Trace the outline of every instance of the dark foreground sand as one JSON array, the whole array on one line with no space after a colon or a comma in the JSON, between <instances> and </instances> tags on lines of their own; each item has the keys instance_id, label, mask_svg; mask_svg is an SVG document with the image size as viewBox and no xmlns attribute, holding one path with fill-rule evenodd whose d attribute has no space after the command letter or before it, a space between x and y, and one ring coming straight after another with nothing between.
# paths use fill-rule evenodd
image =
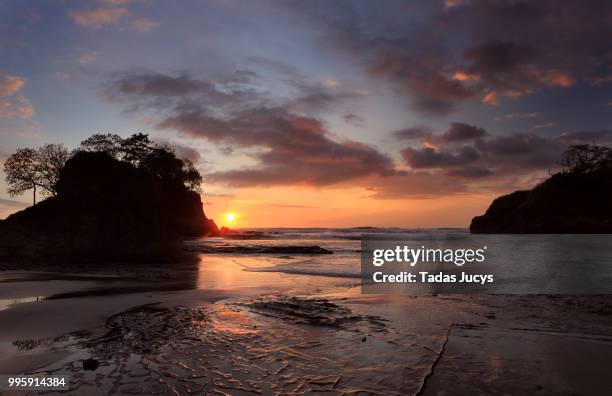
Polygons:
<instances>
[{"instance_id":1,"label":"dark foreground sand","mask_svg":"<svg viewBox=\"0 0 612 396\"><path fill-rule=\"evenodd\" d=\"M525 296L432 296L424 297L363 295L345 279L262 272L242 271L246 259L250 267L267 264L258 260L223 256L202 256L197 267L182 267L174 270L112 266L71 275L49 273L9 271L0 272L0 374L70 374L71 395L131 394L291 395L302 394L333 395L451 395L464 394L595 395L612 394L612 378L609 374L612 357L612 301L611 297ZM95 359L100 365L95 371L83 371L84 359Z\"/></svg>"}]
</instances>

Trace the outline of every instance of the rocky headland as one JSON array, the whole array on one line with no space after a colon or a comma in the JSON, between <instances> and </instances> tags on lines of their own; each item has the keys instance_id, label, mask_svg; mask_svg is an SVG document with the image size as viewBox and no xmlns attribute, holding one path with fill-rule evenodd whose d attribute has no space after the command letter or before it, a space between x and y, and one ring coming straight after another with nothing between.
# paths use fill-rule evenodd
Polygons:
<instances>
[{"instance_id":1,"label":"rocky headland","mask_svg":"<svg viewBox=\"0 0 612 396\"><path fill-rule=\"evenodd\" d=\"M163 260L176 255L180 250L180 240L185 237L193 237L219 234L219 230L213 221L205 216L199 194L180 183L160 176L143 167L119 160L104 152L78 152L69 159L60 173L57 185L57 195L46 199L33 206L12 215L0 222L0 259L11 261L83 260L90 261L129 260Z\"/></svg>"},{"instance_id":2,"label":"rocky headland","mask_svg":"<svg viewBox=\"0 0 612 396\"><path fill-rule=\"evenodd\" d=\"M484 214L473 218L470 227L470 232L483 234L496 233L563 233L568 234L591 233L612 233L612 156L609 149L586 146L580 150L592 150L599 149L602 153L596 157L588 152L579 152L579 159L565 157L569 164L564 171L554 174L531 190L519 191L496 198Z\"/></svg>"}]
</instances>

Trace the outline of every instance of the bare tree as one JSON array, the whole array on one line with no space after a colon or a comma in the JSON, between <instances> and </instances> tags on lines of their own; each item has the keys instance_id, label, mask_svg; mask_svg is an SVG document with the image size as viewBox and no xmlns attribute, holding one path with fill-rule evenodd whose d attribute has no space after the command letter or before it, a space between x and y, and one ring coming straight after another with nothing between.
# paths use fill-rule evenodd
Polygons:
<instances>
[{"instance_id":1,"label":"bare tree","mask_svg":"<svg viewBox=\"0 0 612 396\"><path fill-rule=\"evenodd\" d=\"M4 171L6 175L6 180L9 187L7 192L12 196L19 195L30 189L33 189L33 203L36 204L36 195L38 190L44 196L52 196L56 195L56 186L60 172L69 156L68 150L62 144L45 144L44 146L35 149L25 148L19 149L7 159L4 165Z\"/></svg>"},{"instance_id":2,"label":"bare tree","mask_svg":"<svg viewBox=\"0 0 612 396\"><path fill-rule=\"evenodd\" d=\"M612 149L605 146L601 146L585 144L579 144L577 145L572 145L564 152L560 163L563 167L564 171L568 173L588 173L612 168Z\"/></svg>"}]
</instances>

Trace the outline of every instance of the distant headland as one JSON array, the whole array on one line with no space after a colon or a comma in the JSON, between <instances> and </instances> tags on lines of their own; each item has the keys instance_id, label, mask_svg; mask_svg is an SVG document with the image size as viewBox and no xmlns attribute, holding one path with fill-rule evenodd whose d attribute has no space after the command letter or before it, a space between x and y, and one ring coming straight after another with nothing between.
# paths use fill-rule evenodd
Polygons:
<instances>
[{"instance_id":1,"label":"distant headland","mask_svg":"<svg viewBox=\"0 0 612 396\"><path fill-rule=\"evenodd\" d=\"M495 199L484 214L473 218L470 227L471 233L612 233L612 149L604 146L582 145L569 146L560 163L563 167L562 171L552 175L546 180L530 190L514 192Z\"/></svg>"}]
</instances>

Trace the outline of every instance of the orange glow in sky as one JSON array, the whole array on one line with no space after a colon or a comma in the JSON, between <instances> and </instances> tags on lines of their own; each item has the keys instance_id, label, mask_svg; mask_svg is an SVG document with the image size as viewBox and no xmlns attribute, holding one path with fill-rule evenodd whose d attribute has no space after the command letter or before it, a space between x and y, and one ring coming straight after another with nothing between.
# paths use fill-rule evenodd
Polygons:
<instances>
[{"instance_id":1,"label":"orange glow in sky","mask_svg":"<svg viewBox=\"0 0 612 396\"><path fill-rule=\"evenodd\" d=\"M379 199L370 197L371 193L364 188L354 187L316 189L307 187L272 187L270 188L242 188L234 190L232 194L221 196L204 196L204 209L207 216L221 225L243 228L260 227L351 227L355 226L410 227L468 227L472 217L483 213L496 194L472 194L454 195L431 198L391 199Z\"/></svg>"}]
</instances>

